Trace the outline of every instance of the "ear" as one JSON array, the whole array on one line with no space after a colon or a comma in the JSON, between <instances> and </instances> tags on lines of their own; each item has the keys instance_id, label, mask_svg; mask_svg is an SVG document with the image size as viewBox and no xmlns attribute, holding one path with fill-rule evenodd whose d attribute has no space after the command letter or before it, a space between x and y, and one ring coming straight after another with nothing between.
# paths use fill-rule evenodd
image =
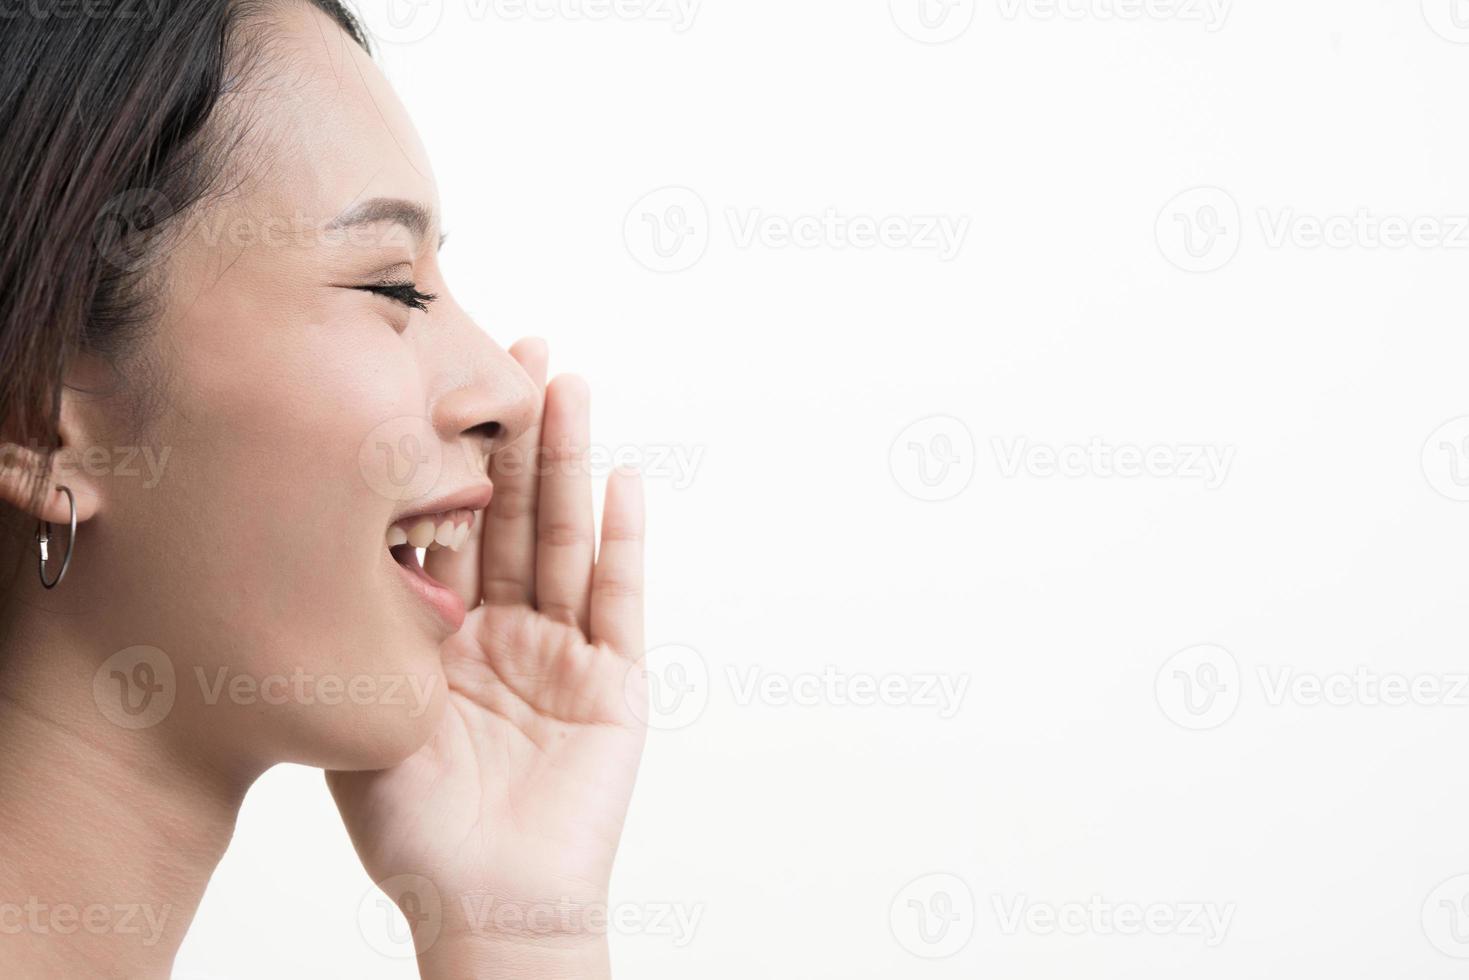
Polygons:
<instances>
[{"instance_id":1,"label":"ear","mask_svg":"<svg viewBox=\"0 0 1469 980\"><path fill-rule=\"evenodd\" d=\"M44 455L38 448L0 440L0 500L35 519L62 526L70 522L72 503L60 488L65 485L74 495L78 523L92 518L98 511L101 486L95 474L100 471L89 458L86 447L90 445L85 439L72 392L64 390L59 430L60 446L52 456L44 478L44 490L39 502L35 502L32 494L35 476L42 471Z\"/></svg>"}]
</instances>

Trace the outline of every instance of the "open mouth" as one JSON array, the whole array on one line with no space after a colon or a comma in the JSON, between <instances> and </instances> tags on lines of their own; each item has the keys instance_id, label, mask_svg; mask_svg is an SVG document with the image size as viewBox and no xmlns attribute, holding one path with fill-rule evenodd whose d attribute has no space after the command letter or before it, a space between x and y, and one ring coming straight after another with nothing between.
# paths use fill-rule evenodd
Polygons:
<instances>
[{"instance_id":1,"label":"open mouth","mask_svg":"<svg viewBox=\"0 0 1469 980\"><path fill-rule=\"evenodd\" d=\"M386 533L385 543L390 556L405 571L408 584L437 611L452 629L457 629L465 617L464 603L455 593L428 573L420 559L420 551L460 550L469 539L479 511L462 509L406 518L390 526Z\"/></svg>"}]
</instances>

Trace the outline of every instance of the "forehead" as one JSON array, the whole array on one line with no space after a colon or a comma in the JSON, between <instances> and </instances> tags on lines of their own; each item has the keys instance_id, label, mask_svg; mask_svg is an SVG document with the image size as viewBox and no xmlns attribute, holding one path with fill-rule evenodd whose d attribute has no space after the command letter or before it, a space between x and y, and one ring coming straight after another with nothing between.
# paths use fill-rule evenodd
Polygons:
<instances>
[{"instance_id":1,"label":"forehead","mask_svg":"<svg viewBox=\"0 0 1469 980\"><path fill-rule=\"evenodd\" d=\"M247 156L259 149L258 170L244 185L251 210L274 216L302 217L314 223L329 221L355 203L378 197L414 199L437 209L437 192L426 153L405 108L372 58L329 18L307 2L291 2L279 7L273 16L270 36L249 80L249 102L238 107L248 117L247 139L260 145L242 150Z\"/></svg>"}]
</instances>

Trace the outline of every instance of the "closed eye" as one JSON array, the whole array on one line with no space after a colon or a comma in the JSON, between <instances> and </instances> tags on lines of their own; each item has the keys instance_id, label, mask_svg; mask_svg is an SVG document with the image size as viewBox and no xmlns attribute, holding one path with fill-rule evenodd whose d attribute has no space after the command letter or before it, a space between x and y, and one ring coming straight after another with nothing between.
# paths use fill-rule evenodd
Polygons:
<instances>
[{"instance_id":1,"label":"closed eye","mask_svg":"<svg viewBox=\"0 0 1469 980\"><path fill-rule=\"evenodd\" d=\"M426 311L429 304L437 299L437 295L420 292L412 281L400 283L384 283L352 287L364 291L384 296L412 309Z\"/></svg>"}]
</instances>

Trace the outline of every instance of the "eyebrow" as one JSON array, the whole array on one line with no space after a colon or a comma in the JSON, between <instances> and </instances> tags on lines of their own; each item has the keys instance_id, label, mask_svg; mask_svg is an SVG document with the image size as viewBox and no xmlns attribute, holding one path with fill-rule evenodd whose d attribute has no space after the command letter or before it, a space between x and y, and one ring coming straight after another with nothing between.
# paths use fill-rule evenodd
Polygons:
<instances>
[{"instance_id":1,"label":"eyebrow","mask_svg":"<svg viewBox=\"0 0 1469 980\"><path fill-rule=\"evenodd\" d=\"M419 245L437 223L437 217L430 208L418 202L400 198L373 198L351 207L332 220L327 227L332 230L384 222L397 224L408 230ZM448 235L442 233L437 244L441 247Z\"/></svg>"}]
</instances>

